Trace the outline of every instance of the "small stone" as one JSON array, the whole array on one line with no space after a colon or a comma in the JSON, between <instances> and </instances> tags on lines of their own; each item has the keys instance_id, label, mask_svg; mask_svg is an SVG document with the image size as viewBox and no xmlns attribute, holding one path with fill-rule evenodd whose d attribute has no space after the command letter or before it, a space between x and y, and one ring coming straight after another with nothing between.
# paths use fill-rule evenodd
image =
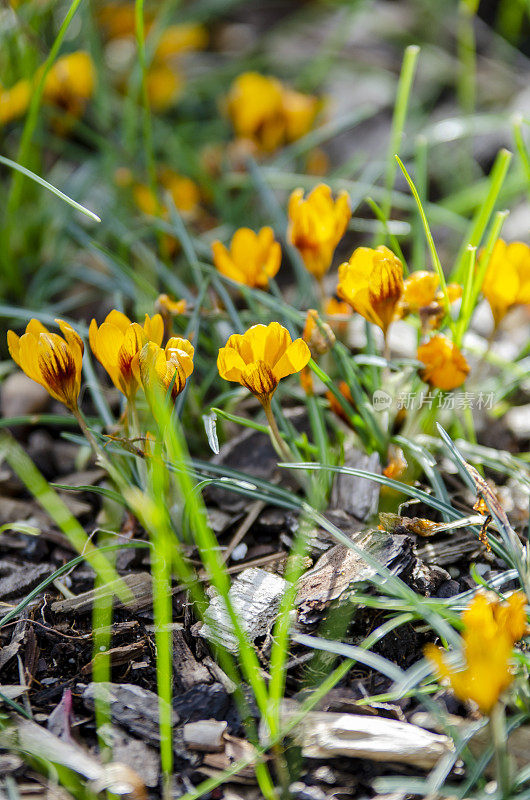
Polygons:
<instances>
[{"instance_id":1,"label":"small stone","mask_svg":"<svg viewBox=\"0 0 530 800\"><path fill-rule=\"evenodd\" d=\"M46 389L29 378L24 373L16 371L7 377L0 388L0 409L3 418L23 416L42 412L48 405L50 397Z\"/></svg>"},{"instance_id":2,"label":"small stone","mask_svg":"<svg viewBox=\"0 0 530 800\"><path fill-rule=\"evenodd\" d=\"M248 547L246 543L243 542L235 547L231 555L231 559L234 561L240 561L244 559L248 551Z\"/></svg>"}]
</instances>

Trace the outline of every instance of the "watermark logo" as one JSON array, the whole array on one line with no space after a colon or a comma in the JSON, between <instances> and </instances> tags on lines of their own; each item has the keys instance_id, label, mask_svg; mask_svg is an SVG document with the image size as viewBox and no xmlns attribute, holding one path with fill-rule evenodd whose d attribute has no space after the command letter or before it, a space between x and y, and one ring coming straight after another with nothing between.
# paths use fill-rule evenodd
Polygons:
<instances>
[{"instance_id":1,"label":"watermark logo","mask_svg":"<svg viewBox=\"0 0 530 800\"><path fill-rule=\"evenodd\" d=\"M380 412L384 411L390 408L393 401L392 396L382 389L378 389L373 392L372 398L372 403L375 411Z\"/></svg>"},{"instance_id":2,"label":"watermark logo","mask_svg":"<svg viewBox=\"0 0 530 800\"><path fill-rule=\"evenodd\" d=\"M382 412L393 407L397 410L403 410L412 411L424 408L438 408L442 410L457 410L466 408L477 410L492 410L496 400L494 392L441 392L429 391L416 393L412 392L401 392L394 397L382 389L377 389L372 396L373 409L377 412Z\"/></svg>"}]
</instances>

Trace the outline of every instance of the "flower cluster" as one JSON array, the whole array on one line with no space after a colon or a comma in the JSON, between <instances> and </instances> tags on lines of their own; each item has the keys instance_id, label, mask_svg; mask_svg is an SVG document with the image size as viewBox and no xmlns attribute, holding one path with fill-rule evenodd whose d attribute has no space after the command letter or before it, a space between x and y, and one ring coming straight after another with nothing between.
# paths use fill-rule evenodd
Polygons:
<instances>
[{"instance_id":1,"label":"flower cluster","mask_svg":"<svg viewBox=\"0 0 530 800\"><path fill-rule=\"evenodd\" d=\"M227 111L237 137L250 141L259 152L268 153L273 151L283 144L298 139L311 129L320 105L318 98L297 92L284 86L279 80L253 72L247 72L238 76L232 85L226 101Z\"/></svg>"},{"instance_id":2,"label":"flower cluster","mask_svg":"<svg viewBox=\"0 0 530 800\"><path fill-rule=\"evenodd\" d=\"M425 654L434 664L440 677L448 680L456 696L463 701L473 700L483 713L489 714L503 692L514 679L510 667L510 661L514 644L524 636L527 626L525 606L527 601L525 595L519 592L511 595L505 603L501 603L497 597L479 593L463 614L462 620L464 625L463 640L463 656L466 666L461 670L456 670L447 663L443 655L444 651L434 645L428 645L425 649Z\"/></svg>"},{"instance_id":3,"label":"flower cluster","mask_svg":"<svg viewBox=\"0 0 530 800\"><path fill-rule=\"evenodd\" d=\"M163 317L157 313L151 318L146 314L143 326L133 322L122 312L113 309L99 327L93 319L89 329L90 347L118 390L123 393L129 402L133 401L140 385L146 390L156 380L164 392L170 389L173 401L183 389L187 379L193 371L193 360L194 348L188 340L171 337L163 350L161 346L164 329ZM44 387L52 397L60 401L73 412L77 413L80 388L84 346L81 338L67 322L56 320L63 337L51 332L35 318L28 323L25 333L20 337L10 330L7 335L9 352L16 363L29 377Z\"/></svg>"},{"instance_id":4,"label":"flower cluster","mask_svg":"<svg viewBox=\"0 0 530 800\"><path fill-rule=\"evenodd\" d=\"M140 385L148 392L155 384L174 401L184 388L194 368L194 346L186 339L171 336L163 348L164 323L161 315L157 313L151 318L146 314L143 326L133 322L119 310L112 310L100 326L93 318L89 330L89 341L92 352L106 371L116 388L132 403ZM266 326L259 323L242 334L233 334L219 351L217 364L221 378L239 383L251 391L264 405L268 404L281 379L302 370L310 360L310 350L303 339L292 340L288 331L276 321ZM77 412L82 370L83 343L79 335L64 321L56 320L64 338L47 330L38 320L32 319L21 337L9 330L7 337L10 354L21 369L31 378L47 389L51 396L63 403L72 411Z\"/></svg>"}]
</instances>

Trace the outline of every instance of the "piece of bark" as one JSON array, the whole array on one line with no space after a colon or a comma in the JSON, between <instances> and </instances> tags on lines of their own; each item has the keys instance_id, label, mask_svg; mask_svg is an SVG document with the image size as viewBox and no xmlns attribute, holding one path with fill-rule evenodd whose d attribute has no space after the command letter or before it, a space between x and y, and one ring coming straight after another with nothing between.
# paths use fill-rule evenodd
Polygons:
<instances>
[{"instance_id":1,"label":"piece of bark","mask_svg":"<svg viewBox=\"0 0 530 800\"><path fill-rule=\"evenodd\" d=\"M381 762L392 762L412 765L417 768L430 769L437 765L439 760L453 750L453 742L448 736L436 734L415 725L379 717L311 711L293 728L292 735L295 741L302 749L302 756L309 758L325 759L345 756ZM281 723L286 725L300 711L297 703L283 702L280 713ZM267 731L263 725L259 735L262 745L267 743Z\"/></svg>"},{"instance_id":2,"label":"piece of bark","mask_svg":"<svg viewBox=\"0 0 530 800\"><path fill-rule=\"evenodd\" d=\"M63 693L61 700L49 716L47 722L47 726L48 730L62 740L68 742L74 742L71 734L72 712L72 693L70 689L66 689Z\"/></svg>"},{"instance_id":3,"label":"piece of bark","mask_svg":"<svg viewBox=\"0 0 530 800\"><path fill-rule=\"evenodd\" d=\"M378 572L359 553L344 545L336 545L322 555L313 568L304 574L299 580L296 602L298 609L298 622L303 625L313 624L319 620L322 613L333 601L346 601L349 594L355 586L374 577ZM412 567L414 560L411 538L403 535L392 535L376 530L358 534L351 538L354 544L388 569L395 575L399 575Z\"/></svg>"},{"instance_id":4,"label":"piece of bark","mask_svg":"<svg viewBox=\"0 0 530 800\"><path fill-rule=\"evenodd\" d=\"M268 633L277 615L281 599L289 584L281 578L262 569L252 568L242 572L229 590L229 597L242 627L251 643L258 637ZM206 621L199 631L201 636L216 644L222 645L232 653L236 653L239 647L230 618L221 597L216 596L212 600L204 615Z\"/></svg>"},{"instance_id":5,"label":"piece of bark","mask_svg":"<svg viewBox=\"0 0 530 800\"><path fill-rule=\"evenodd\" d=\"M205 656L202 661L203 665L207 668L214 679L222 685L228 694L232 694L237 690L237 686L210 656Z\"/></svg>"},{"instance_id":6,"label":"piece of bark","mask_svg":"<svg viewBox=\"0 0 530 800\"><path fill-rule=\"evenodd\" d=\"M159 722L159 698L155 693L133 684L118 684L107 682L92 682L83 690L83 701L88 708L93 709L97 698L108 703L112 720L151 744L157 745L160 741ZM173 725L177 724L179 720L178 714L173 711Z\"/></svg>"},{"instance_id":7,"label":"piece of bark","mask_svg":"<svg viewBox=\"0 0 530 800\"><path fill-rule=\"evenodd\" d=\"M173 654L172 656L175 678L184 690L188 690L197 684L204 683L208 684L213 682L212 676L207 668L197 661L186 642L183 632L180 629L173 632Z\"/></svg>"},{"instance_id":8,"label":"piece of bark","mask_svg":"<svg viewBox=\"0 0 530 800\"><path fill-rule=\"evenodd\" d=\"M95 596L99 598L114 596L115 607L123 607L123 604L114 592L118 582L114 581L101 587L87 591L72 598L56 601L51 604L52 612L58 614L73 614L87 613L91 611ZM145 604L152 602L152 583L150 573L136 573L125 576L121 579L131 591L134 598L126 607L133 613Z\"/></svg>"},{"instance_id":9,"label":"piece of bark","mask_svg":"<svg viewBox=\"0 0 530 800\"><path fill-rule=\"evenodd\" d=\"M49 564L31 565L27 565L22 568L7 561L2 561L0 564L0 572L4 573L4 576L0 578L0 598L7 598L25 595L37 586L43 579L54 571L54 567Z\"/></svg>"},{"instance_id":10,"label":"piece of bark","mask_svg":"<svg viewBox=\"0 0 530 800\"><path fill-rule=\"evenodd\" d=\"M241 769L234 775L229 776L231 782L246 784L252 784L256 781L254 768L253 765L257 759L257 755L254 747L248 741L234 737L225 734L225 747L223 752L219 753L208 753L204 755L202 763L198 770L204 774L213 777L218 777L220 773L224 772L234 765L236 761L248 760L249 764Z\"/></svg>"},{"instance_id":11,"label":"piece of bark","mask_svg":"<svg viewBox=\"0 0 530 800\"><path fill-rule=\"evenodd\" d=\"M114 667L129 663L144 654L145 644L142 640L131 644L115 647L110 649L104 653L96 653L93 659L81 669L81 673L84 675L93 671L98 662L109 657L111 666Z\"/></svg>"},{"instance_id":12,"label":"piece of bark","mask_svg":"<svg viewBox=\"0 0 530 800\"><path fill-rule=\"evenodd\" d=\"M211 684L198 684L182 694L175 694L173 701L173 707L181 723L193 722L205 719L226 720L232 709L232 699L222 684L218 683Z\"/></svg>"},{"instance_id":13,"label":"piece of bark","mask_svg":"<svg viewBox=\"0 0 530 800\"><path fill-rule=\"evenodd\" d=\"M469 531L459 530L451 536L416 547L415 551L419 558L428 563L432 563L441 566L448 566L454 564L463 559L468 560L477 554L482 552L483 548L478 538L477 534Z\"/></svg>"},{"instance_id":14,"label":"piece of bark","mask_svg":"<svg viewBox=\"0 0 530 800\"><path fill-rule=\"evenodd\" d=\"M139 739L129 736L123 728L107 722L98 729L98 734L108 746L112 748L113 759L136 770L141 764L141 776L147 787L153 788L157 787L160 773L160 759L157 750Z\"/></svg>"},{"instance_id":15,"label":"piece of bark","mask_svg":"<svg viewBox=\"0 0 530 800\"><path fill-rule=\"evenodd\" d=\"M202 720L190 723L186 723L183 727L183 740L185 745L190 749L208 753L219 752L223 752L225 747L224 735L227 729L227 722L214 720Z\"/></svg>"},{"instance_id":16,"label":"piece of bark","mask_svg":"<svg viewBox=\"0 0 530 800\"><path fill-rule=\"evenodd\" d=\"M24 694L29 688L25 685L0 685L0 693L6 698L14 700ZM0 697L0 703L4 702L3 701L2 697Z\"/></svg>"},{"instance_id":17,"label":"piece of bark","mask_svg":"<svg viewBox=\"0 0 530 800\"><path fill-rule=\"evenodd\" d=\"M0 747L10 750L19 750L27 755L41 759L67 768L93 783L88 787L97 792L106 790L131 800L146 800L147 796L144 783L136 771L125 765L116 762L104 765L78 745L71 742L65 742L49 731L34 722L14 715L6 727L0 731Z\"/></svg>"},{"instance_id":18,"label":"piece of bark","mask_svg":"<svg viewBox=\"0 0 530 800\"><path fill-rule=\"evenodd\" d=\"M345 473L336 473L333 484L330 501L330 510L340 509L361 521L365 520L376 512L378 504L380 488L379 484L374 481ZM345 454L344 467L353 468L364 471L380 474L381 470L379 455L375 453L368 455L355 449Z\"/></svg>"}]
</instances>

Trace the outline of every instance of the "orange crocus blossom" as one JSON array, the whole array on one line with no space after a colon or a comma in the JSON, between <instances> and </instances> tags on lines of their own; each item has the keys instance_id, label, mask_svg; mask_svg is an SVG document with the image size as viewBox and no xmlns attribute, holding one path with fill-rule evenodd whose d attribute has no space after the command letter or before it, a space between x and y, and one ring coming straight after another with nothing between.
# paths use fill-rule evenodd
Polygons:
<instances>
[{"instance_id":1,"label":"orange crocus blossom","mask_svg":"<svg viewBox=\"0 0 530 800\"><path fill-rule=\"evenodd\" d=\"M420 373L422 380L434 387L447 391L454 389L462 385L466 379L470 369L468 364L458 347L445 336L441 334L437 334L418 348L417 357L425 366Z\"/></svg>"},{"instance_id":2,"label":"orange crocus blossom","mask_svg":"<svg viewBox=\"0 0 530 800\"><path fill-rule=\"evenodd\" d=\"M279 80L253 72L244 72L235 79L227 96L227 110L237 137L249 140L260 152L269 153L286 142L294 141L307 133L313 125L320 103L316 97L297 92L283 85Z\"/></svg>"},{"instance_id":3,"label":"orange crocus blossom","mask_svg":"<svg viewBox=\"0 0 530 800\"><path fill-rule=\"evenodd\" d=\"M96 76L94 64L89 54L83 51L76 51L58 59L50 70L45 80L44 95L46 101L62 108L72 115L80 116L87 102L93 94L95 86Z\"/></svg>"},{"instance_id":4,"label":"orange crocus blossom","mask_svg":"<svg viewBox=\"0 0 530 800\"><path fill-rule=\"evenodd\" d=\"M432 272L421 270L417 270L409 275L409 277L404 281L402 301L403 313L417 312L427 308L434 304L441 305L443 302L443 295L442 291L438 289L439 283L439 279L437 274ZM462 296L462 288L459 284L453 283L447 284L447 292L450 304L454 302Z\"/></svg>"},{"instance_id":5,"label":"orange crocus blossom","mask_svg":"<svg viewBox=\"0 0 530 800\"><path fill-rule=\"evenodd\" d=\"M333 200L331 189L325 184L318 184L305 199L303 189L295 189L289 198L288 210L289 221L288 236L291 243L299 250L307 270L320 281L330 268L335 250L346 229L351 216L349 197L346 191L340 191L335 201Z\"/></svg>"},{"instance_id":6,"label":"orange crocus blossom","mask_svg":"<svg viewBox=\"0 0 530 800\"><path fill-rule=\"evenodd\" d=\"M46 389L53 398L61 402L72 411L77 412L81 379L82 361L84 346L81 338L69 324L61 320L56 320L63 337L55 333L50 333L46 327L36 319L31 319L27 326L25 333L20 337L10 329L7 334L8 349L13 359L26 375Z\"/></svg>"},{"instance_id":7,"label":"orange crocus blossom","mask_svg":"<svg viewBox=\"0 0 530 800\"><path fill-rule=\"evenodd\" d=\"M509 244L499 238L493 249L482 287L482 293L490 305L496 328L512 306L520 304L530 304L530 247L522 242L513 242Z\"/></svg>"},{"instance_id":8,"label":"orange crocus blossom","mask_svg":"<svg viewBox=\"0 0 530 800\"><path fill-rule=\"evenodd\" d=\"M146 343L150 341L160 346L163 335L163 321L160 314L156 314L151 318L146 314L143 326L132 322L125 314L113 309L107 316L105 320L99 327L94 318L91 322L89 329L89 342L94 355L106 370L115 386L129 399L133 398L138 388L138 382L135 372L135 365L138 359L138 353Z\"/></svg>"},{"instance_id":9,"label":"orange crocus blossom","mask_svg":"<svg viewBox=\"0 0 530 800\"><path fill-rule=\"evenodd\" d=\"M503 691L509 686L513 679L510 664L513 646L526 632L525 594L515 591L504 604L498 601L498 597L478 593L463 614L464 631L462 653L465 663L464 669L456 670L446 662L443 650L430 643L425 649L425 656L435 664L439 677L448 680L456 696L463 701L474 701L482 712L486 714L490 713Z\"/></svg>"},{"instance_id":10,"label":"orange crocus blossom","mask_svg":"<svg viewBox=\"0 0 530 800\"><path fill-rule=\"evenodd\" d=\"M338 296L350 304L352 309L382 329L385 338L390 324L394 318L397 305L403 293L403 269L401 261L384 245L375 249L364 247L357 248L348 261L339 266L339 281L337 289Z\"/></svg>"},{"instance_id":11,"label":"orange crocus blossom","mask_svg":"<svg viewBox=\"0 0 530 800\"><path fill-rule=\"evenodd\" d=\"M237 382L251 391L264 406L269 405L271 397L283 377L297 373L307 365L311 356L307 344L300 338L293 341L288 331L276 321L267 326L260 324L253 326L243 334L232 334L224 347L220 348L217 363L219 373L225 380Z\"/></svg>"},{"instance_id":12,"label":"orange crocus blossom","mask_svg":"<svg viewBox=\"0 0 530 800\"><path fill-rule=\"evenodd\" d=\"M237 282L253 288L266 288L270 279L276 275L281 263L281 246L274 238L274 231L268 226L263 228L257 233L246 227L240 228L233 235L229 250L218 240L212 242L212 251L214 264L221 274Z\"/></svg>"},{"instance_id":13,"label":"orange crocus blossom","mask_svg":"<svg viewBox=\"0 0 530 800\"><path fill-rule=\"evenodd\" d=\"M173 402L184 388L188 377L192 374L194 367L193 358L195 349L189 340L176 337L172 337L163 348L151 341L144 345L134 366L135 373L147 394L153 386L157 385L164 392L170 391Z\"/></svg>"}]
</instances>

